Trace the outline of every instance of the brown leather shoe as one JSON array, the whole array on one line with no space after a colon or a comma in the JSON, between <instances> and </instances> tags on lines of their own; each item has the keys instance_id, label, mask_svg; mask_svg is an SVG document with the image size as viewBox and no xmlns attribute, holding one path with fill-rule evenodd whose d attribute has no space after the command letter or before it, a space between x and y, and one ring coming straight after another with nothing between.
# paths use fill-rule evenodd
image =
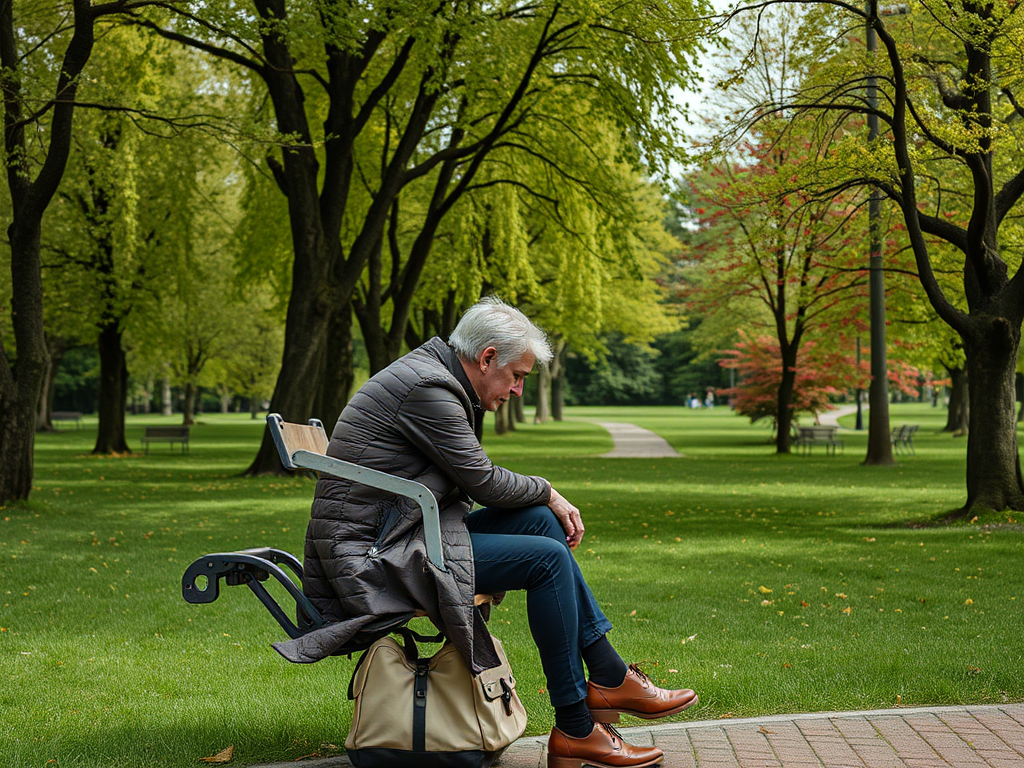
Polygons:
<instances>
[{"instance_id":1,"label":"brown leather shoe","mask_svg":"<svg viewBox=\"0 0 1024 768\"><path fill-rule=\"evenodd\" d=\"M621 685L613 688L601 686L588 681L586 704L596 722L619 722L619 712L645 719L654 719L681 712L698 701L697 695L690 689L670 690L658 688L635 664L628 665L626 678Z\"/></svg>"},{"instance_id":2,"label":"brown leather shoe","mask_svg":"<svg viewBox=\"0 0 1024 768\"><path fill-rule=\"evenodd\" d=\"M662 750L656 747L644 747L627 744L613 727L604 723L596 723L589 737L575 738L567 735L557 728L553 729L549 737L547 763L548 768L582 768L587 765L596 768L643 768L659 764L664 756Z\"/></svg>"}]
</instances>

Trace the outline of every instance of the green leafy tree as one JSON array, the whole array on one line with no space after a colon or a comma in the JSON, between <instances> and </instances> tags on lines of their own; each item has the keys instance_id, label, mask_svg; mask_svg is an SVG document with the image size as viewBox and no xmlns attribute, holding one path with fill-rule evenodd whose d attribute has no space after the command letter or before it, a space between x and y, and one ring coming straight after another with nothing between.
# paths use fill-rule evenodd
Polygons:
<instances>
[{"instance_id":1,"label":"green leafy tree","mask_svg":"<svg viewBox=\"0 0 1024 768\"><path fill-rule=\"evenodd\" d=\"M812 114L820 117L821 134L833 140L831 165L824 166L817 186L823 193L872 184L900 207L921 284L934 310L962 339L970 383L970 431L967 448L967 498L958 515L969 515L976 505L996 509L1024 509L1024 494L1014 417L1016 364L1024 309L1024 278L1015 251L1020 238L1017 217L1024 184L1020 150L1023 110L1020 100L1024 25L1016 3L1000 0L946 4L914 2L905 18L883 18L876 0L863 7L840 2L817 3L809 38L821 65L799 85L758 104L759 114ZM946 241L962 254L959 289L954 293L937 278L934 240ZM850 115L864 115L880 124L878 139L869 145L864 136L848 129ZM866 27L870 44L877 40L878 52L865 53L860 46L836 47L837 36L858 39Z\"/></svg>"},{"instance_id":2,"label":"green leafy tree","mask_svg":"<svg viewBox=\"0 0 1024 768\"><path fill-rule=\"evenodd\" d=\"M69 169L47 221L47 293L52 287L56 296L73 296L83 320L95 329L100 359L97 438L93 453L128 453L124 422L129 378L126 339L134 334L139 344L140 317L166 310L157 303L162 293L181 298L187 294L182 285L193 270L192 254L199 239L209 242L207 219L216 219L219 175L216 150L223 146L198 131L183 137L181 115L197 108L195 93L201 90L206 75L176 45L148 39L133 27L116 27L106 34L111 45L91 63L81 95L92 107L81 116Z\"/></svg>"},{"instance_id":3,"label":"green leafy tree","mask_svg":"<svg viewBox=\"0 0 1024 768\"><path fill-rule=\"evenodd\" d=\"M20 4L16 16L14 0L0 0L0 85L4 115L4 161L10 205L8 232L10 275L9 289L4 291L10 302L10 327L0 329L0 504L28 497L32 487L34 438L37 406L47 365L45 340L40 249L44 215L53 200L66 168L72 141L72 127L82 75L93 52L98 24L112 14L141 7L145 3L118 1L94 6L87 0L73 0L70 15L33 3Z\"/></svg>"},{"instance_id":4,"label":"green leafy tree","mask_svg":"<svg viewBox=\"0 0 1024 768\"><path fill-rule=\"evenodd\" d=\"M421 181L428 186L412 242L392 286L393 306L404 313L441 222L470 185L490 153L533 121L535 104L550 92L587 94L618 125L627 128L653 160L663 161L674 146L672 84L685 81L698 23L689 3L630 2L577 5L503 2L481 6L442 2L429 6L402 3L305 5L278 0L253 0L252 5L165 6L168 15L135 16L137 24L243 68L269 95L278 140L265 160L288 204L293 259L282 370L271 403L289 421L302 421L314 414L331 421L342 410L352 382L352 297L364 270L385 246L390 219L404 215L394 207L406 187ZM276 471L280 467L268 433L250 472ZM403 319L389 323L395 338L401 340Z\"/></svg>"}]
</instances>

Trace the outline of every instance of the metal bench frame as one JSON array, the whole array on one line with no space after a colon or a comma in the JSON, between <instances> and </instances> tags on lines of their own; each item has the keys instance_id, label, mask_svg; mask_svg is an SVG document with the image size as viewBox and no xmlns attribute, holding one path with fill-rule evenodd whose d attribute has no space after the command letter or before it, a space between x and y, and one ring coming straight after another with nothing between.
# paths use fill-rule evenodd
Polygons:
<instances>
[{"instance_id":1,"label":"metal bench frame","mask_svg":"<svg viewBox=\"0 0 1024 768\"><path fill-rule=\"evenodd\" d=\"M247 585L292 639L329 624L302 592L303 569L299 560L287 552L270 548L254 548L240 551L208 554L196 559L186 570L182 578L182 595L187 602L195 604L213 603L219 596L221 580L228 586ZM327 455L328 438L321 422L312 418L307 425L285 422L279 414L268 414L267 422L284 466L290 470L307 469L346 479L396 494L415 501L422 511L427 559L439 570L446 571L442 547L439 509L432 493L420 483L356 465ZM274 597L262 584L273 576L295 602L296 621L292 621ZM489 595L477 595L476 605L490 601ZM282 564L294 575L289 576Z\"/></svg>"},{"instance_id":2,"label":"metal bench frame","mask_svg":"<svg viewBox=\"0 0 1024 768\"><path fill-rule=\"evenodd\" d=\"M190 427L186 426L151 426L145 428L145 432L141 440L145 447L145 454L148 455L150 442L167 442L172 451L175 443L181 443L182 447L182 454L186 453L189 449ZM159 434L164 431L167 434Z\"/></svg>"},{"instance_id":3,"label":"metal bench frame","mask_svg":"<svg viewBox=\"0 0 1024 768\"><path fill-rule=\"evenodd\" d=\"M81 430L83 414L81 412L73 411L53 411L50 415L51 422L74 422L76 425L76 430Z\"/></svg>"},{"instance_id":4,"label":"metal bench frame","mask_svg":"<svg viewBox=\"0 0 1024 768\"><path fill-rule=\"evenodd\" d=\"M802 453L809 455L814 445L825 445L826 455L830 454L834 456L837 448L844 448L844 441L836 439L837 427L815 425L806 427L797 427L795 444L802 449Z\"/></svg>"},{"instance_id":5,"label":"metal bench frame","mask_svg":"<svg viewBox=\"0 0 1024 768\"><path fill-rule=\"evenodd\" d=\"M916 455L916 451L913 442L913 437L918 429L918 425L914 424L905 424L891 430L891 440L892 446L896 453L908 453Z\"/></svg>"}]
</instances>

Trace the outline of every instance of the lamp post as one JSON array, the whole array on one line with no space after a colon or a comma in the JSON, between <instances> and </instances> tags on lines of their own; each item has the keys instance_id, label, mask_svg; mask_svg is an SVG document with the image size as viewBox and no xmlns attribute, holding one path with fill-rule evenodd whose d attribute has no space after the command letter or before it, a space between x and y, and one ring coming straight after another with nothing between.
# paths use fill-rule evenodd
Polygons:
<instances>
[{"instance_id":1,"label":"lamp post","mask_svg":"<svg viewBox=\"0 0 1024 768\"><path fill-rule=\"evenodd\" d=\"M881 248L880 213L882 196L877 187L872 186L868 207L869 229L869 269L871 380L869 391L869 427L867 455L863 463L869 465L894 465L890 435L888 396L884 275ZM877 80L870 72L867 81L868 123L868 143L873 145L880 134L877 113ZM867 0L866 43L868 54L877 51L877 38L872 22L872 0ZM900 15L909 12L908 6L895 6L882 11L882 15Z\"/></svg>"},{"instance_id":2,"label":"lamp post","mask_svg":"<svg viewBox=\"0 0 1024 768\"><path fill-rule=\"evenodd\" d=\"M858 432L863 430L863 406L862 399L863 391L858 384L856 391L856 421L855 428ZM856 339L856 360L859 381L861 359L861 339L859 334Z\"/></svg>"}]
</instances>

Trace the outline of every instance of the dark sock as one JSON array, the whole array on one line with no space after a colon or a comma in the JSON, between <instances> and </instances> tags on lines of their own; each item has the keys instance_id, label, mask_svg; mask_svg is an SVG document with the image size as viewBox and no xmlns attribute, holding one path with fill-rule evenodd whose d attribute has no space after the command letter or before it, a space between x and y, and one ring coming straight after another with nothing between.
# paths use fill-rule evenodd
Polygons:
<instances>
[{"instance_id":1,"label":"dark sock","mask_svg":"<svg viewBox=\"0 0 1024 768\"><path fill-rule=\"evenodd\" d=\"M555 726L568 736L575 738L586 738L593 730L593 721L584 699L572 704L555 707Z\"/></svg>"},{"instance_id":2,"label":"dark sock","mask_svg":"<svg viewBox=\"0 0 1024 768\"><path fill-rule=\"evenodd\" d=\"M617 687L623 683L627 672L627 666L604 635L602 637L582 650L582 657L589 673L589 679L596 684L606 687Z\"/></svg>"}]
</instances>

